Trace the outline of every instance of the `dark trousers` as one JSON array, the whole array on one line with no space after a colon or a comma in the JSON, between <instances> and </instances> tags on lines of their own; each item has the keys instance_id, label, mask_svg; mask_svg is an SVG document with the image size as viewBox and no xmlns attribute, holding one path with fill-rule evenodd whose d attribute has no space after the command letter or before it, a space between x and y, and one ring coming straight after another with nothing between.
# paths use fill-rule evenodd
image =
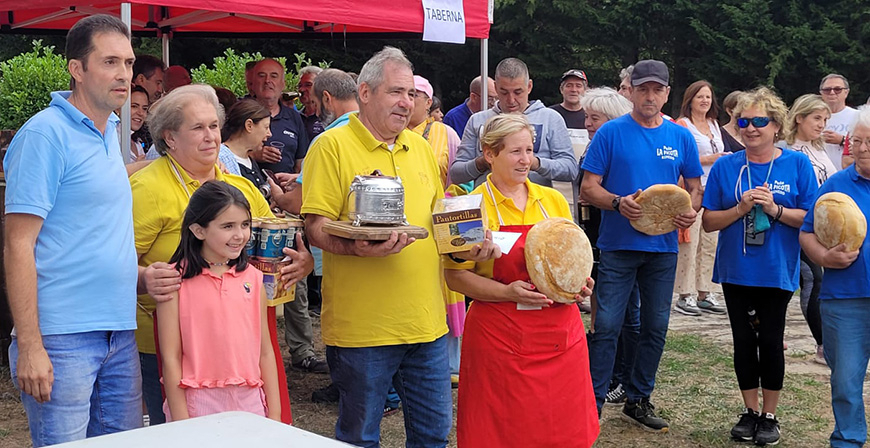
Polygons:
<instances>
[{"instance_id":1,"label":"dark trousers","mask_svg":"<svg viewBox=\"0 0 870 448\"><path fill-rule=\"evenodd\" d=\"M734 346L734 366L740 390L758 389L759 383L763 389L777 391L782 389L784 369L783 339L787 307L793 292L775 288L746 286L724 283L722 285L731 326ZM755 318L751 318L750 309L755 311Z\"/></svg>"}]
</instances>

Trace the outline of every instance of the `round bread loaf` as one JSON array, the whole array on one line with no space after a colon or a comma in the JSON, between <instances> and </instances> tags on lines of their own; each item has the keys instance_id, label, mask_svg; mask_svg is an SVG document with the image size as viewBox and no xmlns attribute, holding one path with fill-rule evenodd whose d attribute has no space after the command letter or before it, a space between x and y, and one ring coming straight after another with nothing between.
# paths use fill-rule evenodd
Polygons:
<instances>
[{"instance_id":1,"label":"round bread loaf","mask_svg":"<svg viewBox=\"0 0 870 448\"><path fill-rule=\"evenodd\" d=\"M572 221L564 218L548 218L534 225L527 235L524 254L527 268L532 282L539 291L555 302L566 303L575 302L574 296L580 293L592 271L593 263L592 247L584 231Z\"/></svg>"},{"instance_id":2,"label":"round bread loaf","mask_svg":"<svg viewBox=\"0 0 870 448\"><path fill-rule=\"evenodd\" d=\"M814 232L822 245L829 249L845 243L848 251L858 250L863 244L867 230L866 218L852 198L845 194L837 192L829 192L819 197L814 208Z\"/></svg>"},{"instance_id":3,"label":"round bread loaf","mask_svg":"<svg viewBox=\"0 0 870 448\"><path fill-rule=\"evenodd\" d=\"M653 236L669 233L677 229L673 222L675 216L692 211L691 197L688 192L676 185L670 184L657 184L649 187L636 198L636 202L642 207L642 217L630 222L633 228L642 233Z\"/></svg>"}]
</instances>

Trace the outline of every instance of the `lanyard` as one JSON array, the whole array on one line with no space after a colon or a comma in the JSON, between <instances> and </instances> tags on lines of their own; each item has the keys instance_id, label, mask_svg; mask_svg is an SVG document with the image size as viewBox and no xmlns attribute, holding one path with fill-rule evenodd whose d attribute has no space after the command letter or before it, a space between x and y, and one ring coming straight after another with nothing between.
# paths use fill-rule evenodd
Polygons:
<instances>
[{"instance_id":1,"label":"lanyard","mask_svg":"<svg viewBox=\"0 0 870 448\"><path fill-rule=\"evenodd\" d=\"M738 174L737 180L735 186L735 198L738 203L742 200L743 193L741 180L742 178L742 174L745 170L747 175L748 183L749 190L753 189L751 177L751 172L748 160L748 156L744 154L746 158L746 162L741 168ZM770 162L767 174L764 183L760 184L768 183L772 170L775 158L775 150Z\"/></svg>"},{"instance_id":2,"label":"lanyard","mask_svg":"<svg viewBox=\"0 0 870 448\"><path fill-rule=\"evenodd\" d=\"M489 181L485 182L487 191L495 207L500 227L505 225L499 210L498 204L495 200L493 192ZM550 218L547 212L543 206L541 200L537 199L536 201L545 219Z\"/></svg>"}]
</instances>

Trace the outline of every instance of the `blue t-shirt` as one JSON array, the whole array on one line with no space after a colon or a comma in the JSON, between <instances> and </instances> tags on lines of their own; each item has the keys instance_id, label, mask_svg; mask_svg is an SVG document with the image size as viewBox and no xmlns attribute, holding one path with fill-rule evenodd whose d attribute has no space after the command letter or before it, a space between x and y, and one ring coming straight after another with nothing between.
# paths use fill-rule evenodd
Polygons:
<instances>
[{"instance_id":1,"label":"blue t-shirt","mask_svg":"<svg viewBox=\"0 0 870 448\"><path fill-rule=\"evenodd\" d=\"M712 280L717 283L729 283L746 286L770 287L790 291L796 290L799 285L799 230L769 217L772 225L764 234L764 244L759 246L744 244L744 219L739 219L720 231ZM773 167L768 163L748 163L753 188L763 184L770 169L768 183L775 203L791 209L797 208L805 210L811 208L818 189L815 173L807 156L800 152L783 150L781 155L773 160ZM702 205L709 210L726 210L736 206L743 193L749 189L749 179L745 167L747 163L746 152L742 151L721 157L714 164L709 175ZM740 175L740 186L736 184Z\"/></svg>"},{"instance_id":2,"label":"blue t-shirt","mask_svg":"<svg viewBox=\"0 0 870 448\"><path fill-rule=\"evenodd\" d=\"M824 279L821 288L820 299L841 299L864 298L870 297L870 243L866 236L857 259L848 267L844 269L825 268ZM856 203L866 218L870 216L870 180L859 175L854 164L845 170L835 173L819 188L818 197L831 191L843 193L851 197ZM811 206L807 213L800 231L814 233L814 210Z\"/></svg>"},{"instance_id":3,"label":"blue t-shirt","mask_svg":"<svg viewBox=\"0 0 870 448\"><path fill-rule=\"evenodd\" d=\"M266 143L266 147L276 140L284 145L282 152L282 159L276 163L259 162L259 166L263 169L268 169L274 172L292 173L297 159L303 159L307 152L309 141L301 116L296 110L281 105L278 115L271 118L270 130L272 135Z\"/></svg>"},{"instance_id":4,"label":"blue t-shirt","mask_svg":"<svg viewBox=\"0 0 870 448\"><path fill-rule=\"evenodd\" d=\"M137 261L133 237L132 196L116 131L119 119L111 114L105 132L101 133L90 119L67 101L71 92L52 92L50 106L33 117L19 130L10 144L4 162L6 181L6 213L36 215L44 220L35 245L39 326L43 335L136 329Z\"/></svg>"},{"instance_id":5,"label":"blue t-shirt","mask_svg":"<svg viewBox=\"0 0 870 448\"><path fill-rule=\"evenodd\" d=\"M462 137L467 123L473 113L472 112L467 105L467 102L464 102L447 112L443 118L443 123L454 129L461 139Z\"/></svg>"},{"instance_id":6,"label":"blue t-shirt","mask_svg":"<svg viewBox=\"0 0 870 448\"><path fill-rule=\"evenodd\" d=\"M643 128L628 114L607 122L596 133L591 142L582 166L583 170L602 176L602 185L608 192L621 196L627 196L656 184L677 184L681 175L685 178L699 178L703 173L695 140L688 130L667 120L655 128ZM677 231L657 236L649 236L634 229L627 218L613 210L603 210L597 247L603 251L629 250L662 253L678 253Z\"/></svg>"}]
</instances>

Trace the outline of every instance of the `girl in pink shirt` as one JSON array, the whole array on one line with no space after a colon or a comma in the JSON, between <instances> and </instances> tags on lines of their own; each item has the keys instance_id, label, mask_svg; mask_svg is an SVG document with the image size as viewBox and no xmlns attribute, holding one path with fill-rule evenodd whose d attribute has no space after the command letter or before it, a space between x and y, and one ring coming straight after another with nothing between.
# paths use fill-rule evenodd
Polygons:
<instances>
[{"instance_id":1,"label":"girl in pink shirt","mask_svg":"<svg viewBox=\"0 0 870 448\"><path fill-rule=\"evenodd\" d=\"M175 298L157 304L159 347L163 364L163 381L166 397L164 408L168 421L179 420L227 411L245 411L279 420L281 412L276 360L270 341L266 313L266 296L262 284L262 273L248 264L245 248L251 233L251 214L248 201L238 189L223 182L210 181L203 184L191 197L183 219L180 245L170 260L182 275L182 285Z\"/></svg>"}]
</instances>

